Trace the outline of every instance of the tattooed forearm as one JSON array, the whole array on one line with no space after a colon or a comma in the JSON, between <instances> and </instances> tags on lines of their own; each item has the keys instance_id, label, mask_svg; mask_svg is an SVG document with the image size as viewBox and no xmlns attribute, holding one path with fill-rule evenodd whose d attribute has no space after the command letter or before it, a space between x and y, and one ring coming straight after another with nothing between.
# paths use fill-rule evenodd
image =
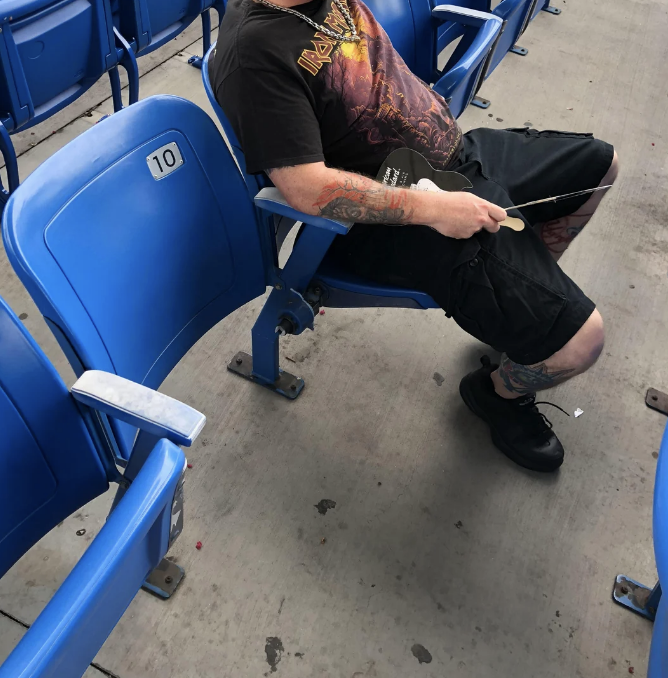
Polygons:
<instances>
[{"instance_id":1,"label":"tattooed forearm","mask_svg":"<svg viewBox=\"0 0 668 678\"><path fill-rule=\"evenodd\" d=\"M414 211L408 207L408 192L389 188L363 178L358 181L354 178L342 177L324 186L313 207L317 209L320 216L330 218L370 224L410 224Z\"/></svg>"},{"instance_id":2,"label":"tattooed forearm","mask_svg":"<svg viewBox=\"0 0 668 678\"><path fill-rule=\"evenodd\" d=\"M573 376L576 370L572 369L558 370L550 370L544 362L533 365L522 365L514 362L504 355L499 368L499 374L507 390L519 394L525 394L547 389L564 381Z\"/></svg>"}]
</instances>

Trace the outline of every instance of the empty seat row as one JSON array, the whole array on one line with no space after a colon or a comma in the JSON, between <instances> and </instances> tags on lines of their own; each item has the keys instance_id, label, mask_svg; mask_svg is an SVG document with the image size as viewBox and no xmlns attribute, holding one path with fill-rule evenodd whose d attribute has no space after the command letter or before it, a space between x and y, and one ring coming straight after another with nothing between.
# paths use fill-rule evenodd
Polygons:
<instances>
[{"instance_id":1,"label":"empty seat row","mask_svg":"<svg viewBox=\"0 0 668 678\"><path fill-rule=\"evenodd\" d=\"M11 192L19 185L19 175L16 157L9 135L29 128L45 120L81 96L105 74L109 74L115 111L122 107L121 88L118 66L123 66L128 74L130 104L138 99L139 78L136 57L150 53L176 36L201 15L205 50L209 48L211 29L209 10L214 7L222 18L226 0L82 0L3 0L0 9L0 148L7 168L8 188L0 191L0 209ZM195 57L191 60L197 66L201 66L201 59Z\"/></svg>"}]
</instances>

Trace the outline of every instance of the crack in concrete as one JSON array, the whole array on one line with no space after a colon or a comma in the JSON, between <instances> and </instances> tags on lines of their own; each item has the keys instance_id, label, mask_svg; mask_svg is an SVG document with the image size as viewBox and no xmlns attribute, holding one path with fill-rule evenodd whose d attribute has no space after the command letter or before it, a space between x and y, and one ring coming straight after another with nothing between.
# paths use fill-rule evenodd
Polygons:
<instances>
[{"instance_id":1,"label":"crack in concrete","mask_svg":"<svg viewBox=\"0 0 668 678\"><path fill-rule=\"evenodd\" d=\"M30 624L25 622L11 614L1 609L0 610L0 615L19 625L27 630L30 629ZM90 666L98 671L108 678L120 678L120 676L105 668L95 662L91 662Z\"/></svg>"}]
</instances>

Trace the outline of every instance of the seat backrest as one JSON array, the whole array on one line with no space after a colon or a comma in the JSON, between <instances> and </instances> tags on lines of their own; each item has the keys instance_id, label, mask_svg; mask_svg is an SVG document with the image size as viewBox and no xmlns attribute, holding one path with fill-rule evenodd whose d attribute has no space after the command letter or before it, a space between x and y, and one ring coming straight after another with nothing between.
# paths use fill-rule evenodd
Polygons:
<instances>
[{"instance_id":1,"label":"seat backrest","mask_svg":"<svg viewBox=\"0 0 668 678\"><path fill-rule=\"evenodd\" d=\"M475 94L476 87L487 58L488 49L478 50L486 41L485 32L497 29L490 25L481 30L476 27L463 25L454 21L439 24L432 17L432 8L440 4L480 8L483 0L465 0L443 3L433 0L364 0L388 34L396 50L402 57L411 71L427 83L434 83L445 74L450 74L448 92L444 94L449 101L452 112L458 118ZM445 47L458 40L458 44L442 72L438 68L438 55ZM503 0L507 2L516 2L519 0Z\"/></svg>"},{"instance_id":2,"label":"seat backrest","mask_svg":"<svg viewBox=\"0 0 668 678\"><path fill-rule=\"evenodd\" d=\"M498 41L486 70L485 78L489 76L503 59L518 40L530 18L530 14L533 8L533 0L503 0L494 8L493 13L504 21L503 31Z\"/></svg>"},{"instance_id":3,"label":"seat backrest","mask_svg":"<svg viewBox=\"0 0 668 678\"><path fill-rule=\"evenodd\" d=\"M52 115L80 96L107 71L118 63L118 56L114 46L113 30L108 0L5 0L0 17L0 109L4 117L2 121L10 132L28 124L33 125Z\"/></svg>"},{"instance_id":4,"label":"seat backrest","mask_svg":"<svg viewBox=\"0 0 668 678\"><path fill-rule=\"evenodd\" d=\"M213 5L213 0L113 0L114 5L115 23L127 40L136 40L138 56L151 52L175 37L183 31L204 11Z\"/></svg>"},{"instance_id":5,"label":"seat backrest","mask_svg":"<svg viewBox=\"0 0 668 678\"><path fill-rule=\"evenodd\" d=\"M363 0L388 35L394 47L401 56L410 70L415 72L419 65L416 50L416 39L413 12L411 5L412 0Z\"/></svg>"},{"instance_id":6,"label":"seat backrest","mask_svg":"<svg viewBox=\"0 0 668 678\"><path fill-rule=\"evenodd\" d=\"M387 33L394 47L401 56L410 70L427 83L432 83L437 64L436 56L437 37L435 25L431 17L431 7L430 0L363 0Z\"/></svg>"},{"instance_id":7,"label":"seat backrest","mask_svg":"<svg viewBox=\"0 0 668 678\"><path fill-rule=\"evenodd\" d=\"M149 24L146 7L142 5L142 0L110 0L110 6L113 24L128 42L132 46L133 50L138 51L148 45L150 41Z\"/></svg>"},{"instance_id":8,"label":"seat backrest","mask_svg":"<svg viewBox=\"0 0 668 678\"><path fill-rule=\"evenodd\" d=\"M157 96L141 101L100 122L52 156L29 177L10 198L5 211L3 234L9 260L50 325L78 374L84 369L101 369L156 389L192 345L222 318L265 291L265 278L255 210L233 159L212 119L193 103L173 96ZM115 421L114 428L125 459L130 452L136 431Z\"/></svg>"},{"instance_id":9,"label":"seat backrest","mask_svg":"<svg viewBox=\"0 0 668 678\"><path fill-rule=\"evenodd\" d=\"M264 175L255 175L247 173L245 158L243 151L233 128L216 98L210 79L210 67L213 62L216 48L214 44L204 56L202 64L202 79L205 90L210 103L223 128L224 135L246 184L251 199L263 188L271 184Z\"/></svg>"},{"instance_id":10,"label":"seat backrest","mask_svg":"<svg viewBox=\"0 0 668 678\"><path fill-rule=\"evenodd\" d=\"M438 54L438 39L437 26L431 16L432 6L431 0L410 0L414 26L415 38L415 67L412 71L430 85L437 78ZM448 2L444 4L452 4Z\"/></svg>"},{"instance_id":11,"label":"seat backrest","mask_svg":"<svg viewBox=\"0 0 668 678\"><path fill-rule=\"evenodd\" d=\"M442 73L433 88L447 100L452 114L457 118L464 112L475 96L484 77L489 61L502 30L502 20L493 14L486 13L486 19L476 26L478 19L471 17L473 25L463 23L464 19L448 21L443 24L444 32L443 36L446 44L460 38L443 69Z\"/></svg>"},{"instance_id":12,"label":"seat backrest","mask_svg":"<svg viewBox=\"0 0 668 678\"><path fill-rule=\"evenodd\" d=\"M489 0L454 0L447 3L481 11L491 12L502 20L503 24L502 32L488 62L485 66L484 73L485 78L490 75L520 38L531 18L532 13L536 5L536 0L502 0L490 11ZM448 34L448 26L439 27L438 50L442 51L448 43L452 42L452 34ZM463 37L458 49L460 54L469 48L474 38L474 34L468 34ZM435 0L430 0L432 5L445 4Z\"/></svg>"},{"instance_id":13,"label":"seat backrest","mask_svg":"<svg viewBox=\"0 0 668 678\"><path fill-rule=\"evenodd\" d=\"M216 98L210 79L210 65L213 61L216 48L214 44L203 57L202 66L202 81L209 101L222 127L225 138L243 178L250 198L253 199L261 189L273 185L265 174L249 174L246 169L245 156L232 126ZM275 228L274 220L272 215L258 210L258 218L263 225L263 234L267 233L272 234ZM273 239L263 238L262 246L266 253L265 258L269 261L276 261L278 245L273 244Z\"/></svg>"},{"instance_id":14,"label":"seat backrest","mask_svg":"<svg viewBox=\"0 0 668 678\"><path fill-rule=\"evenodd\" d=\"M81 415L66 387L49 361L5 302L0 299L0 577L43 536L65 518L107 489L108 483L104 469Z\"/></svg>"}]
</instances>

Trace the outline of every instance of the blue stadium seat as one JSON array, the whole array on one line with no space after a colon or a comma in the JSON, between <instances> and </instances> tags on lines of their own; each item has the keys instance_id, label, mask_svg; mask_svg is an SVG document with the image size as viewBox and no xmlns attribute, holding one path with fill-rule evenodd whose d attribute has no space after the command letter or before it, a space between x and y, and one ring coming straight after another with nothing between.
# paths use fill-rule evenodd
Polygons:
<instances>
[{"instance_id":1,"label":"blue stadium seat","mask_svg":"<svg viewBox=\"0 0 668 678\"><path fill-rule=\"evenodd\" d=\"M477 11L491 12L503 21L501 32L484 66L483 72L479 82L478 89L487 77L489 77L508 52L523 56L528 55L528 50L518 45L517 41L527 28L529 23L542 9L557 15L561 10L551 7L550 0L501 0L492 11L490 0L453 0L452 4ZM439 26L438 31L438 53L443 52L456 36L451 26ZM463 36L454 53L452 58L458 59L471 45L471 36ZM471 103L482 108L487 108L491 104L488 100L475 97ZM433 9L438 6L440 0L429 0Z\"/></svg>"},{"instance_id":2,"label":"blue stadium seat","mask_svg":"<svg viewBox=\"0 0 668 678\"><path fill-rule=\"evenodd\" d=\"M459 7L454 3L432 8L428 0L366 0L367 5L388 34L394 46L411 70L423 80L433 84L433 88L447 100L454 116L459 117L475 96L490 54L498 39L502 26L501 18L475 9ZM461 38L459 45L443 69L438 69L438 55L446 46ZM439 34L443 38L439 46Z\"/></svg>"},{"instance_id":3,"label":"blue stadium seat","mask_svg":"<svg viewBox=\"0 0 668 678\"><path fill-rule=\"evenodd\" d=\"M667 425L660 448L655 481L653 515L653 536L656 564L659 577L658 583L651 589L624 575L617 575L613 589L613 600L654 622L654 626L649 661L648 678L668 678L668 602L662 598L662 584L668 583L668 427Z\"/></svg>"},{"instance_id":4,"label":"blue stadium seat","mask_svg":"<svg viewBox=\"0 0 668 678\"><path fill-rule=\"evenodd\" d=\"M192 345L223 317L266 291L265 270L257 215L232 156L213 121L196 105L176 97L151 97L99 122L39 166L10 198L4 214L3 235L9 260L50 326L77 374L91 369L109 372L156 389ZM111 452L127 461L140 444L136 427L112 418Z\"/></svg>"},{"instance_id":5,"label":"blue stadium seat","mask_svg":"<svg viewBox=\"0 0 668 678\"><path fill-rule=\"evenodd\" d=\"M204 54L208 51L211 43L211 32L210 9L217 9L219 24L224 14L227 0L112 0L112 8L115 24L122 34L135 49L136 56L143 56L157 49L174 38L182 32L196 19L201 15L202 19ZM201 69L202 57L191 57L189 63Z\"/></svg>"},{"instance_id":6,"label":"blue stadium seat","mask_svg":"<svg viewBox=\"0 0 668 678\"><path fill-rule=\"evenodd\" d=\"M298 397L305 382L279 370L278 337L286 333L299 334L313 325L314 314L320 306L350 308L377 307L398 307L420 309L439 308L431 297L420 291L378 284L353 275L326 260L325 255L336 234L346 234L351 224L343 224L301 214L288 206L266 176L248 174L242 149L232 127L216 100L209 80L209 63L214 52L213 47L205 57L202 72L204 86L211 104L220 121L243 177L243 185L248 195L261 210L258 215L258 230L262 238L267 284L274 288L253 329L253 357L239 353L230 364L230 370L291 398ZM289 226L299 221L307 224L283 270L278 269L277 253L285 233L276 232L272 215L279 215L285 218Z\"/></svg>"},{"instance_id":7,"label":"blue stadium seat","mask_svg":"<svg viewBox=\"0 0 668 678\"><path fill-rule=\"evenodd\" d=\"M117 47L108 0L3 0L0 15L0 125L10 134L36 125L57 112L82 95L105 73L109 72L116 109L120 108L120 81L117 68L121 61L128 72L132 94L138 89L138 75L133 57L120 38ZM8 192L15 190L19 181L15 152L10 140L5 138L1 149L10 172ZM7 137L1 129L0 135Z\"/></svg>"},{"instance_id":8,"label":"blue stadium seat","mask_svg":"<svg viewBox=\"0 0 668 678\"><path fill-rule=\"evenodd\" d=\"M451 4L485 12L493 12L505 20L510 19L517 9L514 5L508 4L504 7L500 7L503 1L497 4L493 11L491 8L491 4L490 0L454 0ZM520 26L519 32L511 31L515 36L516 41L527 28L529 22L536 18L541 11L545 11L557 15L561 13L561 10L550 5L550 0L529 0L528 5L528 12L526 15L526 19ZM439 52L446 47L447 43L442 36L442 29L439 33ZM527 51L520 48L515 53L522 55L527 55ZM429 0L434 7L438 4L438 0ZM511 49L503 51L504 56L508 51L515 51Z\"/></svg>"},{"instance_id":9,"label":"blue stadium seat","mask_svg":"<svg viewBox=\"0 0 668 678\"><path fill-rule=\"evenodd\" d=\"M537 0L502 0L491 12L502 20L501 32L484 65L483 72L478 84L478 89L487 77L489 77L509 51L524 56L529 52L515 43L524 31L530 20L532 11ZM438 43L438 52L442 51L453 41L450 28L439 28ZM463 36L452 57L457 58L462 53L466 51L471 43L471 37ZM465 0L461 3L470 8L480 9L481 0ZM490 105L489 101L482 99L475 99L472 103L485 109ZM431 0L435 8L438 4L438 0ZM485 11L489 11L489 4Z\"/></svg>"},{"instance_id":10,"label":"blue stadium seat","mask_svg":"<svg viewBox=\"0 0 668 678\"><path fill-rule=\"evenodd\" d=\"M97 437L91 422L99 411L114 413L150 432L153 438L144 462L94 541L24 637L0 669L0 678L80 678L149 574L155 569L182 528L182 480L187 460L177 444L190 444L204 423L203 415L178 402L110 374L86 372L69 392L54 368L6 303L0 298L0 492L0 577L53 527L108 489L110 481L126 483Z\"/></svg>"}]
</instances>

